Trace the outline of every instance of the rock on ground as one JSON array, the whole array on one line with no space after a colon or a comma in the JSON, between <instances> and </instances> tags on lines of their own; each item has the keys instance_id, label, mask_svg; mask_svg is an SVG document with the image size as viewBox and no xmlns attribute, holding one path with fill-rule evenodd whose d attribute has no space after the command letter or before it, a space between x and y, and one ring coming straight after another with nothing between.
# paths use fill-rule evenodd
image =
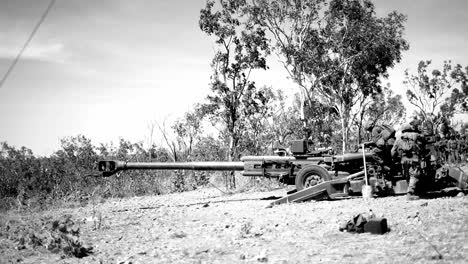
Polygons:
<instances>
[{"instance_id":1,"label":"rock on ground","mask_svg":"<svg viewBox=\"0 0 468 264\"><path fill-rule=\"evenodd\" d=\"M406 201L404 196L371 199L367 203L361 198L332 201L308 202L296 204L287 204L266 208L271 201L260 199L272 196L281 196L285 194L284 190L226 195L215 189L203 189L195 191L177 194L119 199L112 199L100 204L91 204L86 207L45 211L28 215L8 214L1 219L20 219L25 225L43 219L52 219L69 214L80 229L80 239L93 246L93 254L83 258L66 257L40 248L16 249L17 244L4 235L0 236L0 263L20 262L25 263L466 263L468 256L468 200L466 196ZM350 218L355 214L368 212L369 208L378 216L386 217L391 231L383 235L345 233L338 230L339 223Z\"/></svg>"}]
</instances>

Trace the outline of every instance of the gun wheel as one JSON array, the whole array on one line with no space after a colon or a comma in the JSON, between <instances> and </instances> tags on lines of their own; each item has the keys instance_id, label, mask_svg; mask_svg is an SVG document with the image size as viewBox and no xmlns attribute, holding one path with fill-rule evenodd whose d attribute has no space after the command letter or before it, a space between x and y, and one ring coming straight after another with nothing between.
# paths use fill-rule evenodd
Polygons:
<instances>
[{"instance_id":1,"label":"gun wheel","mask_svg":"<svg viewBox=\"0 0 468 264\"><path fill-rule=\"evenodd\" d=\"M331 178L327 170L322 167L314 165L310 165L300 170L296 176L295 181L295 183L297 191L299 191L305 188L306 188L331 180Z\"/></svg>"}]
</instances>

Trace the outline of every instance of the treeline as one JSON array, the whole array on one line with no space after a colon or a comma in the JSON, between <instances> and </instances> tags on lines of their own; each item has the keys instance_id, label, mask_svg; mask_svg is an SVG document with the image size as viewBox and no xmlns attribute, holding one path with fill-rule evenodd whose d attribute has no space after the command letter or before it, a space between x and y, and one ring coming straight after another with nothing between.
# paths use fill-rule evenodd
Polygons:
<instances>
[{"instance_id":1,"label":"treeline","mask_svg":"<svg viewBox=\"0 0 468 264\"><path fill-rule=\"evenodd\" d=\"M182 171L129 171L108 178L94 177L97 172L96 164L97 160L110 159L145 162L154 161L162 162L183 161L224 161L228 159L230 137L216 119L206 112L206 105L198 104L171 125L170 129L166 129L159 124L153 123L153 129L157 126L162 135L162 145L133 142L123 139L116 143L95 143L85 136L81 135L63 138L59 149L49 156L44 157L34 155L32 151L26 147L16 148L3 141L0 146L0 196L2 209L15 208L41 207L63 201L87 203L94 197L104 198L159 194L192 190L214 181L221 187L234 188L227 183L229 178L225 173L213 178L213 173ZM340 123L334 112L320 104L305 107L305 113L314 121L312 126L304 127L300 115L301 107L299 95L295 95L290 101L281 91L275 91L267 86L257 90L262 93L257 106L251 114L246 110L245 117L236 123L243 128L237 131L238 135L235 160L246 155L271 155L276 148L287 148L292 140L308 138L315 148L331 147L339 151L341 143ZM405 119L405 109L401 101L401 96L393 94L391 90L386 88L367 108L365 112L354 119L350 139L354 147L365 140L365 128L367 124L384 123L392 125L401 124ZM207 133L214 129L215 133Z\"/></svg>"},{"instance_id":2,"label":"treeline","mask_svg":"<svg viewBox=\"0 0 468 264\"><path fill-rule=\"evenodd\" d=\"M95 143L85 136L81 135L61 139L60 148L49 156L43 157L34 155L32 151L26 147L16 148L3 141L0 147L0 196L3 209L15 207L19 208L34 207L56 203L58 201L87 202L94 196L105 197L118 197L176 192L195 189L208 183L212 174L200 172L164 171L130 171L109 178L93 177L92 175L97 173L96 162L103 159L111 159L146 162L151 161L165 162L178 161L223 161L228 159L230 137L222 129L216 130L215 137L206 132L216 126L216 120L205 112L204 106L200 104L173 123L169 130L161 128L163 145L152 144L148 147L141 142L131 142L122 138L118 143ZM264 94L262 109L256 108L256 113L238 123L242 125L242 130L237 131L238 135L235 161L245 155L269 155L276 148L289 146L291 140L304 138L304 133L311 135L315 146L339 146L340 134L335 132L339 124L327 109L307 108L307 114L317 116L316 125L305 131L300 120L298 95L291 104L280 91L274 91L270 88L265 87L259 90ZM227 176L218 178L218 185L226 184Z\"/></svg>"},{"instance_id":3,"label":"treeline","mask_svg":"<svg viewBox=\"0 0 468 264\"><path fill-rule=\"evenodd\" d=\"M168 149L154 145L146 149L141 142L135 143L122 139L116 144L93 144L90 139L82 135L62 139L60 149L49 156L43 157L35 156L31 150L25 147L16 148L3 141L0 147L0 187L1 209L35 207L45 206L56 203L58 201L87 203L95 195L103 198L112 197L121 197L150 194L159 194L194 189L208 182L208 174L200 173L164 172L130 171L109 178L95 177L97 173L96 162L103 159L114 159L132 161L155 161L164 162L173 161L174 157ZM223 149L216 139L204 138L197 141L191 152L191 157L196 160L201 159L219 160L223 159ZM179 158L187 159L183 153L178 153Z\"/></svg>"},{"instance_id":4,"label":"treeline","mask_svg":"<svg viewBox=\"0 0 468 264\"><path fill-rule=\"evenodd\" d=\"M46 206L61 201L86 203L94 196L105 198L177 192L195 189L208 183L213 173L181 171L129 171L109 178L93 177L97 172L96 164L98 160L109 159L146 162L155 161L160 162L183 161L217 161L226 160L229 147L225 139L225 134L220 131L215 137L207 135L203 122L208 120L200 105L174 122L168 131L161 129L164 145L158 145L151 143L149 147L141 142L133 142L123 139L116 143L95 143L83 135L74 136L61 139L60 148L48 156L37 156L27 147L16 148L5 142L0 142L0 196L2 209ZM239 143L240 155L255 155L264 154L279 146L273 143L278 136L285 143L294 138L300 136L296 130L299 120L295 115L296 110L291 107L285 107L284 97L271 97L270 103L281 104L277 109L270 108L264 119L252 119L244 124L246 128ZM224 184L224 179L219 176L218 185Z\"/></svg>"},{"instance_id":5,"label":"treeline","mask_svg":"<svg viewBox=\"0 0 468 264\"><path fill-rule=\"evenodd\" d=\"M34 207L53 204L58 201L86 202L94 193L106 197L118 197L130 195L138 195L146 193L161 193L161 185L157 183L160 179L156 177L152 178L143 173L128 173L123 176L105 179L92 177L91 174L96 173L96 161L107 157L128 160L150 160L152 154L163 162L168 160L165 152L158 153L157 148L151 153L141 147L141 144L121 140L116 147L105 145L94 146L90 140L83 135L66 138L61 140L61 148L48 157L36 157L31 150L25 147L17 148L9 145L5 142L1 143L0 158L0 193L2 209L16 207L20 209L26 207ZM142 180L134 180L135 176Z\"/></svg>"},{"instance_id":6,"label":"treeline","mask_svg":"<svg viewBox=\"0 0 468 264\"><path fill-rule=\"evenodd\" d=\"M3 142L1 147L0 196L10 202L1 204L21 204L36 199L41 201L65 199L75 196L85 198L98 192L105 197L182 191L205 184L207 176L193 174L189 177L182 177L181 172L158 172L159 178L148 172L129 172L120 177L106 179L89 177L97 160L112 158L133 161L155 161L238 160L240 156L270 154L274 148L288 146L292 139L306 139L316 147L332 147L339 153L353 150L366 139L366 126L378 124L401 125L407 118L401 95L394 94L390 87L382 82L388 77L388 70L401 60L403 52L410 48L404 37L406 16L395 11L378 18L372 1L339 0L319 1L308 0L295 3L279 0L265 1L209 0L200 12L199 28L214 41L215 52L211 64L212 72L209 86L211 90L206 98L168 128L163 124L153 123L150 130L160 129L163 145L134 143L121 139L117 146L106 144L93 145L86 137L80 136L63 139L60 149L48 157L37 157L27 148L16 149ZM414 114L422 121L429 121L434 132L457 113L468 111L468 67L447 61L439 68L431 66L431 61L421 61L414 72L406 71L404 84L408 101L417 109ZM288 99L282 91L258 85L252 80L256 71L268 71L273 51L276 55L299 93ZM223 178L227 188L236 188L235 178L232 174Z\"/></svg>"}]
</instances>

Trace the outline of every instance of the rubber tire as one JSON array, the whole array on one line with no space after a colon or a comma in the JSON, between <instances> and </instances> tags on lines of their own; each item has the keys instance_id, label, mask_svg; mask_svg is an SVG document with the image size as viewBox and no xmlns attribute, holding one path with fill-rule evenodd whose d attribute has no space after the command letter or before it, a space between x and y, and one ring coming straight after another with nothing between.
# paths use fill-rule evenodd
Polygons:
<instances>
[{"instance_id":1,"label":"rubber tire","mask_svg":"<svg viewBox=\"0 0 468 264\"><path fill-rule=\"evenodd\" d=\"M301 169L298 173L295 178L295 184L297 191L303 190L304 189L304 185L306 178L312 174L314 174L318 176L324 180L322 181L327 181L331 180L331 177L327 170L320 166L314 165L310 165Z\"/></svg>"}]
</instances>

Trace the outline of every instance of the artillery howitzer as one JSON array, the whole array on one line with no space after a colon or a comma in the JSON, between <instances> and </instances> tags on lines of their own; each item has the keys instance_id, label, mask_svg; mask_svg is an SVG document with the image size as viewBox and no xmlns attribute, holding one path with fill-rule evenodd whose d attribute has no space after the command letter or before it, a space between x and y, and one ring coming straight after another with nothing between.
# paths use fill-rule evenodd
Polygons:
<instances>
[{"instance_id":1,"label":"artillery howitzer","mask_svg":"<svg viewBox=\"0 0 468 264\"><path fill-rule=\"evenodd\" d=\"M108 160L98 162L98 168L104 177L108 177L120 171L129 170L192 170L215 171L242 171L242 176L276 178L283 183L296 186L296 191L289 195L274 202L276 204L287 202L298 202L311 199L328 198L342 198L360 194L367 177L367 181L376 195L402 194L407 192L407 180L398 172L388 170L388 166L379 163L373 152L368 151L364 153L357 152L340 155L330 155L321 151L307 152L307 141L293 141L291 148L292 155L282 156L243 156L239 162L174 162L170 163L156 162L129 162ZM468 175L457 168L440 166L436 168L436 163L431 168L430 174L433 180L448 186L458 187L466 190L468 183ZM364 169L364 156L366 165Z\"/></svg>"}]
</instances>

